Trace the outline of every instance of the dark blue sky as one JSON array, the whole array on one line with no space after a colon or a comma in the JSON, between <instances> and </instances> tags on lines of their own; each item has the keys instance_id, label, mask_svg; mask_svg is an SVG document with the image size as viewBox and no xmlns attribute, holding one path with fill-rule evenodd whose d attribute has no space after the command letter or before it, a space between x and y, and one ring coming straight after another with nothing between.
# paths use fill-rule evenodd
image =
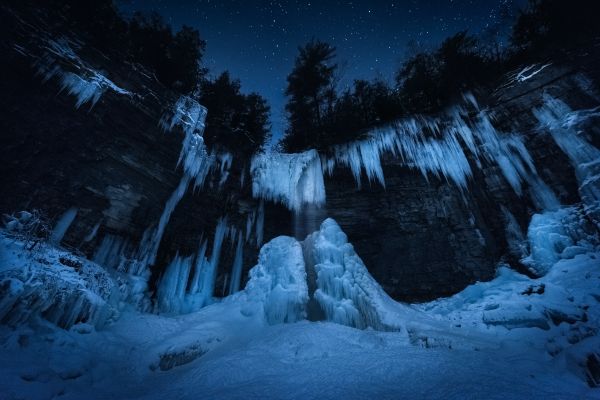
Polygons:
<instances>
[{"instance_id":1,"label":"dark blue sky","mask_svg":"<svg viewBox=\"0 0 600 400\"><path fill-rule=\"evenodd\" d=\"M286 77L292 68L298 47L313 38L326 41L337 47L337 60L340 65L341 88L358 78L381 78L390 81L406 54L410 42L423 46L434 46L451 34L466 29L473 33L480 33L486 26L499 23L499 10L503 7L513 9L524 4L526 0L437 0L425 1L409 0L387 1L250 1L228 0L124 0L118 3L126 14L136 10L145 12L157 11L177 30L183 23L197 28L208 44L203 64L210 69L212 76L226 70L241 80L243 92L256 91L266 97L271 107L274 138L278 138L285 127L284 109Z\"/></svg>"}]
</instances>

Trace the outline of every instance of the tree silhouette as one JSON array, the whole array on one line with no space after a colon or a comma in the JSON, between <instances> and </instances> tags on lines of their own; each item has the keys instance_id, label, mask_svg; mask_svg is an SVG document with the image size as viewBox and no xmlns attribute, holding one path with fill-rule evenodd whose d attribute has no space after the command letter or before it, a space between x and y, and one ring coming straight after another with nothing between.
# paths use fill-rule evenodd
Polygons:
<instances>
[{"instance_id":1,"label":"tree silhouette","mask_svg":"<svg viewBox=\"0 0 600 400\"><path fill-rule=\"evenodd\" d=\"M265 99L256 93L245 95L241 93L240 81L231 78L230 73L226 71L213 80L204 80L201 85L199 101L210 110L207 115L206 128L204 134L205 141L210 147L219 146L238 153L249 155L261 148L269 137L270 126L269 121L269 115L270 109Z\"/></svg>"},{"instance_id":2,"label":"tree silhouette","mask_svg":"<svg viewBox=\"0 0 600 400\"><path fill-rule=\"evenodd\" d=\"M319 146L326 122L334 107L336 97L334 76L338 65L332 62L335 56L335 48L324 42L313 40L304 46L299 48L299 54L296 58L294 68L287 78L287 87L284 94L289 98L285 108L288 114L288 121L289 125L283 140L283 147L288 151L297 151Z\"/></svg>"}]
</instances>

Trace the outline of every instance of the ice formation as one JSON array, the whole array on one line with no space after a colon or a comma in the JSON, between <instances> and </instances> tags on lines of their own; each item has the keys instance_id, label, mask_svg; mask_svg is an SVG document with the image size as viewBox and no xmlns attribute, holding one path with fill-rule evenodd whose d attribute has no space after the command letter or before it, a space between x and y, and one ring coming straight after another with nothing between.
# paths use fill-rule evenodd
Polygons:
<instances>
[{"instance_id":1,"label":"ice formation","mask_svg":"<svg viewBox=\"0 0 600 400\"><path fill-rule=\"evenodd\" d=\"M579 254L589 253L595 249L593 243L598 243L598 238L589 224L582 210L576 206L572 206L553 211L547 211L541 214L533 214L527 233L527 238L530 248L530 255L522 261L538 275L545 275L552 266L562 259L571 259Z\"/></svg>"},{"instance_id":2,"label":"ice formation","mask_svg":"<svg viewBox=\"0 0 600 400\"><path fill-rule=\"evenodd\" d=\"M316 289L313 296L323 310L327 320L345 325L364 329L368 327L381 330L399 330L401 326L401 315L406 312L403 306L393 301L383 290L370 274L338 225L333 219L328 218L321 225L320 229L306 238L304 245L309 250L305 253L312 258L308 264L312 264L316 274Z\"/></svg>"},{"instance_id":3,"label":"ice formation","mask_svg":"<svg viewBox=\"0 0 600 400\"><path fill-rule=\"evenodd\" d=\"M213 302L214 286L221 253L222 245L228 230L226 219L221 219L216 226L210 259L206 258L207 242L202 240L197 254L186 257L176 256L167 267L159 282L157 290L157 311L164 313L176 314L193 312Z\"/></svg>"},{"instance_id":4,"label":"ice formation","mask_svg":"<svg viewBox=\"0 0 600 400\"><path fill-rule=\"evenodd\" d=\"M136 257L137 261L133 263L129 269L130 272L136 275L143 275L148 274L147 267L154 264L165 229L175 208L187 190L190 178L187 174L184 174L178 186L167 201L165 205L157 226L153 229L145 232Z\"/></svg>"},{"instance_id":5,"label":"ice formation","mask_svg":"<svg viewBox=\"0 0 600 400\"><path fill-rule=\"evenodd\" d=\"M252 187L254 197L282 203L292 210L299 211L303 204L321 205L325 203L325 191L322 168L319 155L314 149L302 153L286 154L273 152L256 155L252 160L251 171L253 180Z\"/></svg>"},{"instance_id":6,"label":"ice formation","mask_svg":"<svg viewBox=\"0 0 600 400\"><path fill-rule=\"evenodd\" d=\"M116 235L106 234L96 249L92 258L92 260L99 265L116 270L120 270L124 269L122 265L127 262L131 255L132 249L129 242Z\"/></svg>"},{"instance_id":7,"label":"ice formation","mask_svg":"<svg viewBox=\"0 0 600 400\"><path fill-rule=\"evenodd\" d=\"M235 255L232 267L229 289L229 294L232 294L240 290L241 278L242 278L243 258L243 248L244 242L241 230L238 234L238 236Z\"/></svg>"},{"instance_id":8,"label":"ice formation","mask_svg":"<svg viewBox=\"0 0 600 400\"><path fill-rule=\"evenodd\" d=\"M521 71L517 73L514 79L515 80L520 83L524 82L530 79L539 73L546 68L551 65L550 63L539 66L535 64L525 67Z\"/></svg>"},{"instance_id":9,"label":"ice formation","mask_svg":"<svg viewBox=\"0 0 600 400\"><path fill-rule=\"evenodd\" d=\"M50 242L55 245L59 245L70 226L74 220L77 214L78 210L75 208L70 208L60 217L56 223L50 236Z\"/></svg>"},{"instance_id":10,"label":"ice formation","mask_svg":"<svg viewBox=\"0 0 600 400\"><path fill-rule=\"evenodd\" d=\"M600 150L592 145L585 137L585 124L600 116L600 111L597 109L573 111L562 101L546 95L543 106L533 111L539 121L542 128L548 130L557 144L568 157L575 171L579 184L579 191L581 199L589 210L591 215L595 217L598 225L600 226Z\"/></svg>"},{"instance_id":11,"label":"ice formation","mask_svg":"<svg viewBox=\"0 0 600 400\"><path fill-rule=\"evenodd\" d=\"M331 174L337 164L350 167L359 186L363 170L370 182L375 180L385 187L381 158L385 152L400 158L405 165L419 170L426 179L430 174L454 182L459 188L466 189L473 170L468 158L472 157L479 168L484 160L497 164L507 181L517 194L521 195L523 182L529 184L531 197L539 208L556 208L560 204L552 192L539 177L530 155L519 135L499 132L493 125L492 118L486 111L479 109L472 95L465 95L466 100L478 110L473 118L465 107L456 106L440 117L431 117L419 116L398 121L388 126L372 131L366 139L335 146L331 157L323 157L322 161L324 170Z\"/></svg>"},{"instance_id":12,"label":"ice formation","mask_svg":"<svg viewBox=\"0 0 600 400\"><path fill-rule=\"evenodd\" d=\"M181 313L183 310L188 282L190 273L194 259L194 256L181 257L177 254L170 264L166 268L157 291L157 307L161 312L176 313Z\"/></svg>"},{"instance_id":13,"label":"ice formation","mask_svg":"<svg viewBox=\"0 0 600 400\"><path fill-rule=\"evenodd\" d=\"M263 309L265 320L270 324L295 322L306 318L306 304L308 300L308 293L302 247L293 237L280 236L270 241L262 247L259 256L258 264L249 271L249 279L244 291L251 305L258 305Z\"/></svg>"},{"instance_id":14,"label":"ice formation","mask_svg":"<svg viewBox=\"0 0 600 400\"><path fill-rule=\"evenodd\" d=\"M164 232L174 210L187 191L192 179L195 186L202 186L214 163L215 157L208 155L202 138L207 110L196 101L187 96L181 96L174 105L172 113L168 116L164 116L161 120L163 127L168 130L178 125L185 133L178 162L183 168L183 173L179 184L165 204L163 211L156 226L146 231L135 256L126 268L129 273L148 279L149 272L148 267L154 264Z\"/></svg>"},{"instance_id":15,"label":"ice formation","mask_svg":"<svg viewBox=\"0 0 600 400\"><path fill-rule=\"evenodd\" d=\"M120 87L100 73L91 68L77 56L71 47L70 42L63 38L59 40L50 40L46 57L38 62L38 73L47 81L55 77L59 79L61 83L61 91L66 91L77 98L76 104L76 108L80 108L84 104L89 102L92 108L105 92L109 90L115 93L122 95L131 96L130 92ZM78 73L69 71L65 71L58 61L59 59L68 61L77 69Z\"/></svg>"}]
</instances>

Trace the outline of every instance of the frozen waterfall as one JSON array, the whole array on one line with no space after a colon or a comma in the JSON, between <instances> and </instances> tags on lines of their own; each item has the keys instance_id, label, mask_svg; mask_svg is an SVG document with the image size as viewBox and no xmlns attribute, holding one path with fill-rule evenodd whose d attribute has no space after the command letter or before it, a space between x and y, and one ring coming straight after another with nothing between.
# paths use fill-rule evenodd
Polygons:
<instances>
[{"instance_id":1,"label":"frozen waterfall","mask_svg":"<svg viewBox=\"0 0 600 400\"><path fill-rule=\"evenodd\" d=\"M318 153L313 149L302 153L292 154L277 153L275 152L256 155L252 160L251 171L253 179L252 189L254 197L282 203L292 210L299 211L303 204L313 204L319 206L325 204L325 190L320 158Z\"/></svg>"}]
</instances>

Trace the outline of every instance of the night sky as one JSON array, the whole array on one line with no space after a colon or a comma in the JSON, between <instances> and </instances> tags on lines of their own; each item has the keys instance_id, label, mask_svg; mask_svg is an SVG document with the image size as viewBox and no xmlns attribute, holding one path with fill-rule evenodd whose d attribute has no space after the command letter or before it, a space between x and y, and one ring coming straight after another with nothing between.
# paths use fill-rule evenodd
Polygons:
<instances>
[{"instance_id":1,"label":"night sky","mask_svg":"<svg viewBox=\"0 0 600 400\"><path fill-rule=\"evenodd\" d=\"M487 26L500 24L510 26L499 18L501 8L518 9L526 0L435 0L425 1L409 0L387 1L254 1L218 0L124 0L118 3L126 15L137 10L145 12L156 11L177 30L183 23L197 28L208 44L203 64L210 69L212 76L229 69L233 77L241 79L243 92L255 91L267 98L271 107L274 139L278 139L285 128L284 95L287 74L291 71L298 46L304 44L313 38L328 42L337 48L337 60L341 67L340 89L351 83L353 79L379 77L391 82L394 74L411 47L432 47L458 31L468 29L470 33L477 34L485 30Z\"/></svg>"}]
</instances>

